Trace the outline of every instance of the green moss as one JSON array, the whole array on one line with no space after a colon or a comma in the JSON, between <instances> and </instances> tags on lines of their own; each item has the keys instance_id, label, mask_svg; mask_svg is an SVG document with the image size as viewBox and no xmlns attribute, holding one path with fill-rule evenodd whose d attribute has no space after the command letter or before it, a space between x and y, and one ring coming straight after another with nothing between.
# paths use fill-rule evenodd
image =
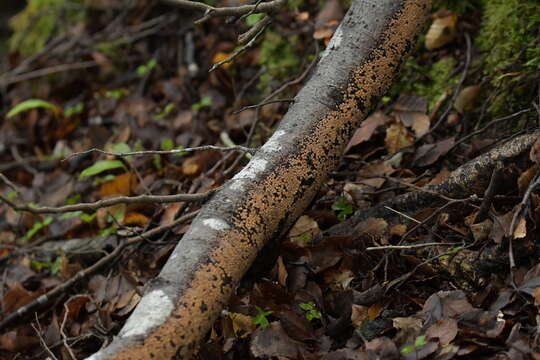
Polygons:
<instances>
[{"instance_id":1,"label":"green moss","mask_svg":"<svg viewBox=\"0 0 540 360\"><path fill-rule=\"evenodd\" d=\"M261 91L266 92L271 88L282 82L297 72L298 72L302 56L297 47L298 37L294 36L285 37L273 31L269 30L265 34L264 42L262 42L259 57L259 65L266 67L266 72L261 76L258 87Z\"/></svg>"},{"instance_id":2,"label":"green moss","mask_svg":"<svg viewBox=\"0 0 540 360\"><path fill-rule=\"evenodd\" d=\"M73 0L68 3L66 0L30 0L24 9L10 20L10 25L14 32L10 39L10 49L19 51L24 57L40 51L51 37L66 30L75 23L84 19L84 8L82 8L81 1Z\"/></svg>"},{"instance_id":3,"label":"green moss","mask_svg":"<svg viewBox=\"0 0 540 360\"><path fill-rule=\"evenodd\" d=\"M487 71L497 71L515 64L530 68L530 70L540 70L540 47L537 39L540 34L540 3L536 0L484 0L484 14L481 29L475 43L483 50L489 53L485 61Z\"/></svg>"},{"instance_id":4,"label":"green moss","mask_svg":"<svg viewBox=\"0 0 540 360\"><path fill-rule=\"evenodd\" d=\"M484 61L481 70L490 80L491 87L497 89L498 95L494 97L490 110L494 114L508 113L529 106L535 95L535 89L538 83L538 71L540 71L540 2L536 0L484 0L484 10L481 29L474 43L484 52Z\"/></svg>"}]
</instances>

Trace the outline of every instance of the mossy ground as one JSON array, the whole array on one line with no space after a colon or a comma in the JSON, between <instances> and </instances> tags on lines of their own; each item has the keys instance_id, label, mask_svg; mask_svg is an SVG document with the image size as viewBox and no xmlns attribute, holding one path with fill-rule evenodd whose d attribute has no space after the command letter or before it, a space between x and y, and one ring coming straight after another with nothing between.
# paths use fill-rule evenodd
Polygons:
<instances>
[{"instance_id":1,"label":"mossy ground","mask_svg":"<svg viewBox=\"0 0 540 360\"><path fill-rule=\"evenodd\" d=\"M68 1L64 0L30 0L24 10L19 13L10 20L10 25L14 32L10 40L10 48L19 52L24 56L29 56L41 50L52 36L68 31L69 27L76 23L81 21L84 17L84 6L81 0Z\"/></svg>"},{"instance_id":2,"label":"mossy ground","mask_svg":"<svg viewBox=\"0 0 540 360\"><path fill-rule=\"evenodd\" d=\"M491 116L501 116L528 107L537 95L540 65L540 3L536 0L470 0L464 1L442 0L434 3L434 11L450 10L459 15L458 34L454 42L440 49L429 51L423 46L424 38L420 37L417 47L410 58L404 63L400 78L391 90L391 95L396 96L405 93L423 96L427 98L431 107L444 92L453 90L463 68L465 47L464 33L466 32L473 38L473 59L465 85L482 84L483 100L488 101L487 108Z\"/></svg>"}]
</instances>

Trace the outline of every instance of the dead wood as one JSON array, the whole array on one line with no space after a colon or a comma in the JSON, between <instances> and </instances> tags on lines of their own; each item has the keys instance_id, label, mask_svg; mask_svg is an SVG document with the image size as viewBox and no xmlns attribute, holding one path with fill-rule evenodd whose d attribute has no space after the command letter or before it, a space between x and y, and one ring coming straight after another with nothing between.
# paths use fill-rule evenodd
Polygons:
<instances>
[{"instance_id":1,"label":"dead wood","mask_svg":"<svg viewBox=\"0 0 540 360\"><path fill-rule=\"evenodd\" d=\"M329 235L351 234L359 223L371 217L383 218L389 221L397 218L404 219L395 213L387 209L390 208L409 215L429 207L439 206L445 201L441 196L448 198L466 198L475 194L481 196L489 184L491 175L498 163L507 164L532 146L540 132L538 131L533 133L519 136L507 142L502 144L466 163L454 171L449 178L440 184L423 188L424 191L415 191L398 196L366 210L360 210L344 222L336 225L327 231Z\"/></svg>"},{"instance_id":2,"label":"dead wood","mask_svg":"<svg viewBox=\"0 0 540 360\"><path fill-rule=\"evenodd\" d=\"M414 36L422 25L429 10L430 0L380 0L354 2L333 37L311 78L300 92L270 140L258 151L247 166L220 189L204 207L180 242L159 275L148 287L143 298L119 334L109 346L95 354L89 359L169 359L178 354L181 359L190 358L197 348L198 342L206 335L240 280L266 242L284 232L306 208L329 173L338 163L342 152L352 132L366 116L377 98L384 94L396 73L403 57L412 46Z\"/></svg>"}]
</instances>

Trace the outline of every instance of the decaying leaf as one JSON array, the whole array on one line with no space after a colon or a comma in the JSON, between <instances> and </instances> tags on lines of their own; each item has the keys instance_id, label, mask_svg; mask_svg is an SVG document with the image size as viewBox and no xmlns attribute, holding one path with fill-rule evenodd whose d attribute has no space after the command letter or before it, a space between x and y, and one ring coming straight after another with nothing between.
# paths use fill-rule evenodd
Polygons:
<instances>
[{"instance_id":1,"label":"decaying leaf","mask_svg":"<svg viewBox=\"0 0 540 360\"><path fill-rule=\"evenodd\" d=\"M426 35L425 42L425 47L429 50L433 50L444 46L448 44L454 40L456 33L457 15L451 14L443 17L436 18L431 25Z\"/></svg>"},{"instance_id":2,"label":"decaying leaf","mask_svg":"<svg viewBox=\"0 0 540 360\"><path fill-rule=\"evenodd\" d=\"M417 149L413 163L416 166L427 166L432 164L436 162L439 158L447 153L451 149L454 144L454 137L446 139L433 144L429 144L423 145Z\"/></svg>"},{"instance_id":3,"label":"decaying leaf","mask_svg":"<svg viewBox=\"0 0 540 360\"><path fill-rule=\"evenodd\" d=\"M462 89L459 93L454 103L454 107L458 112L462 114L466 111L473 110L477 98L480 93L480 86L476 85L472 85L474 86L469 86Z\"/></svg>"},{"instance_id":4,"label":"decaying leaf","mask_svg":"<svg viewBox=\"0 0 540 360\"><path fill-rule=\"evenodd\" d=\"M394 123L388 127L386 132L385 143L388 153L392 154L396 153L399 149L412 145L414 141L414 139L409 133L405 126L400 123Z\"/></svg>"},{"instance_id":5,"label":"decaying leaf","mask_svg":"<svg viewBox=\"0 0 540 360\"><path fill-rule=\"evenodd\" d=\"M377 111L364 120L359 128L355 131L344 152L348 152L351 148L361 143L369 140L377 128L387 123L391 118L379 111Z\"/></svg>"}]
</instances>

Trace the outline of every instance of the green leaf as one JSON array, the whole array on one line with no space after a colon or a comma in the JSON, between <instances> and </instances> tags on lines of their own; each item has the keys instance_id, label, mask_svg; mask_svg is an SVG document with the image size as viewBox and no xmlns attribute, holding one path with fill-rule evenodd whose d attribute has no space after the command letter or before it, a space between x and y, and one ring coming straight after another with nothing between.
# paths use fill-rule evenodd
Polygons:
<instances>
[{"instance_id":1,"label":"green leaf","mask_svg":"<svg viewBox=\"0 0 540 360\"><path fill-rule=\"evenodd\" d=\"M38 108L43 108L52 110L55 114L59 114L60 110L56 105L40 99L28 99L18 104L14 107L7 113L6 118L10 118L19 114L22 112Z\"/></svg>"},{"instance_id":2,"label":"green leaf","mask_svg":"<svg viewBox=\"0 0 540 360\"><path fill-rule=\"evenodd\" d=\"M81 178L92 176L108 170L119 168L125 168L123 162L119 160L100 160L91 166L85 169L81 172L80 177Z\"/></svg>"},{"instance_id":3,"label":"green leaf","mask_svg":"<svg viewBox=\"0 0 540 360\"><path fill-rule=\"evenodd\" d=\"M269 324L269 322L267 318L268 315L272 314L272 311L263 311L260 307L256 307L258 311L258 314L252 318L252 323L255 325L261 326L262 328L266 328Z\"/></svg>"},{"instance_id":4,"label":"green leaf","mask_svg":"<svg viewBox=\"0 0 540 360\"><path fill-rule=\"evenodd\" d=\"M165 151L169 151L173 149L174 149L174 143L172 139L168 138L163 138L160 145L160 149Z\"/></svg>"},{"instance_id":5,"label":"green leaf","mask_svg":"<svg viewBox=\"0 0 540 360\"><path fill-rule=\"evenodd\" d=\"M200 101L200 102L194 104L193 103L191 107L193 111L198 111L203 108L212 105L212 98L209 96L203 96Z\"/></svg>"},{"instance_id":6,"label":"green leaf","mask_svg":"<svg viewBox=\"0 0 540 360\"><path fill-rule=\"evenodd\" d=\"M344 221L349 215L353 213L353 208L352 206L347 200L344 196L339 196L337 200L332 206L332 210L338 211L338 218L340 221Z\"/></svg>"},{"instance_id":7,"label":"green leaf","mask_svg":"<svg viewBox=\"0 0 540 360\"><path fill-rule=\"evenodd\" d=\"M116 226L111 226L109 227L104 229L100 231L99 235L100 237L104 237L108 236L112 234L117 230Z\"/></svg>"},{"instance_id":8,"label":"green leaf","mask_svg":"<svg viewBox=\"0 0 540 360\"><path fill-rule=\"evenodd\" d=\"M255 24L259 21L264 17L264 15L263 13L259 13L257 14L252 14L248 16L245 20L247 25L251 26Z\"/></svg>"},{"instance_id":9,"label":"green leaf","mask_svg":"<svg viewBox=\"0 0 540 360\"><path fill-rule=\"evenodd\" d=\"M57 256L54 262L51 264L50 269L52 273L52 274L56 274L60 271L63 258L62 256Z\"/></svg>"},{"instance_id":10,"label":"green leaf","mask_svg":"<svg viewBox=\"0 0 540 360\"><path fill-rule=\"evenodd\" d=\"M415 344L414 345L416 348L421 347L427 344L427 340L425 335L420 335L422 336L418 336L415 340Z\"/></svg>"},{"instance_id":11,"label":"green leaf","mask_svg":"<svg viewBox=\"0 0 540 360\"><path fill-rule=\"evenodd\" d=\"M315 304L314 302L311 302L307 303L300 303L299 306L302 310L307 311L315 309Z\"/></svg>"},{"instance_id":12,"label":"green leaf","mask_svg":"<svg viewBox=\"0 0 540 360\"><path fill-rule=\"evenodd\" d=\"M66 117L70 117L74 115L82 113L82 112L84 109L84 105L82 102L74 105L71 105L64 108L64 114Z\"/></svg>"},{"instance_id":13,"label":"green leaf","mask_svg":"<svg viewBox=\"0 0 540 360\"><path fill-rule=\"evenodd\" d=\"M414 350L415 352L415 347L411 345L410 345L403 347L400 351L400 352L402 355L406 355L412 353Z\"/></svg>"},{"instance_id":14,"label":"green leaf","mask_svg":"<svg viewBox=\"0 0 540 360\"><path fill-rule=\"evenodd\" d=\"M175 105L172 103L168 103L162 111L154 116L158 119L162 119L166 117L175 109Z\"/></svg>"},{"instance_id":15,"label":"green leaf","mask_svg":"<svg viewBox=\"0 0 540 360\"><path fill-rule=\"evenodd\" d=\"M105 96L113 99L118 100L122 98L127 94L125 90L121 89L116 89L118 90L110 90L105 93Z\"/></svg>"},{"instance_id":16,"label":"green leaf","mask_svg":"<svg viewBox=\"0 0 540 360\"><path fill-rule=\"evenodd\" d=\"M8 199L12 199L17 197L18 196L17 192L13 191L11 191L7 193L6 196Z\"/></svg>"},{"instance_id":17,"label":"green leaf","mask_svg":"<svg viewBox=\"0 0 540 360\"><path fill-rule=\"evenodd\" d=\"M80 214L80 220L86 223L89 223L93 221L97 214L95 211L93 214L88 214L84 213Z\"/></svg>"},{"instance_id":18,"label":"green leaf","mask_svg":"<svg viewBox=\"0 0 540 360\"><path fill-rule=\"evenodd\" d=\"M158 171L162 169L161 155L155 154L152 162L154 166Z\"/></svg>"},{"instance_id":19,"label":"green leaf","mask_svg":"<svg viewBox=\"0 0 540 360\"><path fill-rule=\"evenodd\" d=\"M118 154L126 153L131 152L131 149L129 145L125 143L116 143L118 144L113 144L111 147L111 152Z\"/></svg>"}]
</instances>

